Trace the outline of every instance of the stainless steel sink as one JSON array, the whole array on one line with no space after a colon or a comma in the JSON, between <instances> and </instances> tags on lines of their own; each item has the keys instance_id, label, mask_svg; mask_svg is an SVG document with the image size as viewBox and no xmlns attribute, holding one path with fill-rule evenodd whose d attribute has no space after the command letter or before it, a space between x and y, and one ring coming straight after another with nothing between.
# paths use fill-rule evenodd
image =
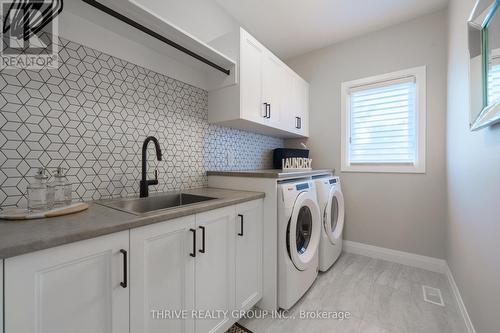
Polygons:
<instances>
[{"instance_id":1,"label":"stainless steel sink","mask_svg":"<svg viewBox=\"0 0 500 333\"><path fill-rule=\"evenodd\" d=\"M123 211L135 214L146 214L152 212L185 206L216 199L218 198L182 193L173 193L171 194L166 194L136 199L124 199L109 201L98 202L98 204Z\"/></svg>"}]
</instances>

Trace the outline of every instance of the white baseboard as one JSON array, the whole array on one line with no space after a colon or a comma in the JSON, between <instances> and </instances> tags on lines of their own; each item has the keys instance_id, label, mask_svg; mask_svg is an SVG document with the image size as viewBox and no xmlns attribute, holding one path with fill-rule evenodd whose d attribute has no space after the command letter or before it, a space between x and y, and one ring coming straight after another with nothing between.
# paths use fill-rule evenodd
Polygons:
<instances>
[{"instance_id":1,"label":"white baseboard","mask_svg":"<svg viewBox=\"0 0 500 333\"><path fill-rule=\"evenodd\" d=\"M466 308L462 298L459 290L452 273L448 265L446 267L446 273L450 286L455 297L456 298L459 309L462 315L469 333L476 333L476 331L473 325Z\"/></svg>"},{"instance_id":2,"label":"white baseboard","mask_svg":"<svg viewBox=\"0 0 500 333\"><path fill-rule=\"evenodd\" d=\"M346 252L353 253L397 263L419 268L435 272L446 274L447 270L447 265L445 260L431 257L424 256L406 252L384 248L356 242L344 240L343 243L343 250Z\"/></svg>"},{"instance_id":3,"label":"white baseboard","mask_svg":"<svg viewBox=\"0 0 500 333\"><path fill-rule=\"evenodd\" d=\"M451 271L445 260L431 257L424 256L406 252L389 249L351 241L343 240L343 249L345 252L357 254L410 266L425 269L431 271L445 274L447 277L452 291L455 297L469 333L476 333L462 298Z\"/></svg>"}]
</instances>

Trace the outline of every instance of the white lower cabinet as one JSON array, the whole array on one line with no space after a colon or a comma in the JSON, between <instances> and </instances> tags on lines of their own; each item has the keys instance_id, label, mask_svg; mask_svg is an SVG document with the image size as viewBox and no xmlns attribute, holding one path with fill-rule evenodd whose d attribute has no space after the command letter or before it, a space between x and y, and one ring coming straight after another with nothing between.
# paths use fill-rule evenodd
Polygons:
<instances>
[{"instance_id":1,"label":"white lower cabinet","mask_svg":"<svg viewBox=\"0 0 500 333\"><path fill-rule=\"evenodd\" d=\"M262 296L262 277L263 255L263 246L262 242L263 238L263 204L262 200L258 200L238 205L236 208L236 231L235 254L235 310L248 310L259 301Z\"/></svg>"},{"instance_id":2,"label":"white lower cabinet","mask_svg":"<svg viewBox=\"0 0 500 333\"><path fill-rule=\"evenodd\" d=\"M194 322L191 316L191 312L194 308L195 297L194 293L195 261L193 246L193 234L195 230L195 217L194 215L130 230L131 265L130 316L131 333L162 333L166 332L189 333L194 332Z\"/></svg>"},{"instance_id":3,"label":"white lower cabinet","mask_svg":"<svg viewBox=\"0 0 500 333\"><path fill-rule=\"evenodd\" d=\"M4 290L5 294L5 333L89 333L121 333L129 331L129 291L127 265L127 258L129 243L129 232L125 231L109 235L15 257L5 260Z\"/></svg>"},{"instance_id":4,"label":"white lower cabinet","mask_svg":"<svg viewBox=\"0 0 500 333\"><path fill-rule=\"evenodd\" d=\"M162 333L166 332L187 333L223 333L237 320L232 315L232 310L247 310L262 298L262 199L249 202L179 218L109 235L6 259L4 263L4 275L0 259L0 287L4 276L4 295L5 331L0 333L126 333ZM0 321L2 314L0 301Z\"/></svg>"}]
</instances>

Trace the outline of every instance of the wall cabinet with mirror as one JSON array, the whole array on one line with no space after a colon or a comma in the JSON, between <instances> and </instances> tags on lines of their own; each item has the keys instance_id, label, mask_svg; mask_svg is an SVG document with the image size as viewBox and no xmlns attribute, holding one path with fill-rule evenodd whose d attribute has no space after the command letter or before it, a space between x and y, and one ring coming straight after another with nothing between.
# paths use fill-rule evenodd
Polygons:
<instances>
[{"instance_id":1,"label":"wall cabinet with mirror","mask_svg":"<svg viewBox=\"0 0 500 333\"><path fill-rule=\"evenodd\" d=\"M500 0L478 0L470 17L468 24L468 39L470 63L469 71L470 93L470 124L471 130L477 130L491 125L500 122L500 16L499 12Z\"/></svg>"}]
</instances>

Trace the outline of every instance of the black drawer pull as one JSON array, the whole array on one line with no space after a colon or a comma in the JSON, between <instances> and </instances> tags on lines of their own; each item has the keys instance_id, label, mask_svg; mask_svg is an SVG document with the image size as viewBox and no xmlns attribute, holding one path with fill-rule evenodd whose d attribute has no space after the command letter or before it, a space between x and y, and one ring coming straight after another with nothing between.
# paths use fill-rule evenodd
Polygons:
<instances>
[{"instance_id":1,"label":"black drawer pull","mask_svg":"<svg viewBox=\"0 0 500 333\"><path fill-rule=\"evenodd\" d=\"M263 115L263 118L268 118L268 111L269 113L268 108L269 104L267 103L263 103L265 107L265 115Z\"/></svg>"},{"instance_id":2,"label":"black drawer pull","mask_svg":"<svg viewBox=\"0 0 500 333\"><path fill-rule=\"evenodd\" d=\"M239 231L238 236L243 236L244 234L244 216L242 214L238 214L238 217L240 217L240 233Z\"/></svg>"},{"instance_id":3,"label":"black drawer pull","mask_svg":"<svg viewBox=\"0 0 500 333\"><path fill-rule=\"evenodd\" d=\"M120 253L124 254L123 255L123 282L120 283L120 286L124 288L127 288L128 284L128 275L127 262L128 264L127 255L127 251L121 248Z\"/></svg>"},{"instance_id":4,"label":"black drawer pull","mask_svg":"<svg viewBox=\"0 0 500 333\"><path fill-rule=\"evenodd\" d=\"M202 231L202 249L199 250L200 253L205 253L205 227L203 226L199 226L199 227Z\"/></svg>"},{"instance_id":5,"label":"black drawer pull","mask_svg":"<svg viewBox=\"0 0 500 333\"><path fill-rule=\"evenodd\" d=\"M193 234L193 248L192 253L190 253L191 258L192 257L196 257L196 230L191 228L190 230Z\"/></svg>"}]
</instances>

